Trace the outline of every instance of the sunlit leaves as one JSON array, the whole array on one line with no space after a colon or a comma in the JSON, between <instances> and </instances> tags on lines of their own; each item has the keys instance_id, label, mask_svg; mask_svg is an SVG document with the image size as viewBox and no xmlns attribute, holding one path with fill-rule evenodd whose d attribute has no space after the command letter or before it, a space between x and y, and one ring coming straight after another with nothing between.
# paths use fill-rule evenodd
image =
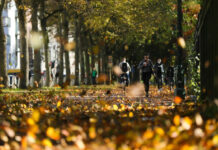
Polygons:
<instances>
[{"instance_id":1,"label":"sunlit leaves","mask_svg":"<svg viewBox=\"0 0 218 150\"><path fill-rule=\"evenodd\" d=\"M178 104L175 110L173 106L174 102L174 97L169 91L164 89L161 96L156 93L156 89L151 85L151 98L139 97L128 97L124 91L115 85L113 87L101 86L92 87L86 89L82 88L68 89L65 91L61 90L61 94L56 88L56 92L46 92L44 91L21 95L22 94L13 94L11 101L5 100L0 106L5 111L0 111L2 121L0 124L0 140L4 147L11 147L9 148L17 147L21 149L51 149L56 148L89 149L96 149L101 148L107 146L113 149L120 149L124 148L129 149L135 148L142 149L179 149L196 148L200 147L204 149L212 149L218 145L217 127L217 123L215 119L207 119L203 120L203 116L196 112L183 103ZM82 91L86 91L85 97L78 96ZM186 116L187 112L190 112L194 115ZM164 112L158 115L160 110ZM108 90L111 94L106 94ZM102 147L101 143L105 145Z\"/></svg>"},{"instance_id":2,"label":"sunlit leaves","mask_svg":"<svg viewBox=\"0 0 218 150\"><path fill-rule=\"evenodd\" d=\"M144 132L143 137L143 138L147 140L147 139L151 139L154 135L154 132L150 129L148 129Z\"/></svg>"},{"instance_id":3,"label":"sunlit leaves","mask_svg":"<svg viewBox=\"0 0 218 150\"><path fill-rule=\"evenodd\" d=\"M203 120L200 114L196 114L195 119L197 125L200 126L203 124Z\"/></svg>"},{"instance_id":4,"label":"sunlit leaves","mask_svg":"<svg viewBox=\"0 0 218 150\"><path fill-rule=\"evenodd\" d=\"M188 117L185 117L181 119L182 126L185 130L189 130L190 129L192 124L192 120Z\"/></svg>"},{"instance_id":5,"label":"sunlit leaves","mask_svg":"<svg viewBox=\"0 0 218 150\"><path fill-rule=\"evenodd\" d=\"M74 50L76 46L76 43L74 42L69 42L65 44L64 45L64 49L68 51Z\"/></svg>"},{"instance_id":6,"label":"sunlit leaves","mask_svg":"<svg viewBox=\"0 0 218 150\"><path fill-rule=\"evenodd\" d=\"M174 99L174 101L176 104L180 104L182 102L182 98L178 96L177 95Z\"/></svg>"},{"instance_id":7,"label":"sunlit leaves","mask_svg":"<svg viewBox=\"0 0 218 150\"><path fill-rule=\"evenodd\" d=\"M53 127L49 127L46 131L46 135L52 139L55 140L59 140L60 138L60 130L58 129L54 129Z\"/></svg>"},{"instance_id":8,"label":"sunlit leaves","mask_svg":"<svg viewBox=\"0 0 218 150\"><path fill-rule=\"evenodd\" d=\"M93 139L96 137L96 131L94 130L96 130L94 126L93 126L89 128L89 136L92 140Z\"/></svg>"},{"instance_id":9,"label":"sunlit leaves","mask_svg":"<svg viewBox=\"0 0 218 150\"><path fill-rule=\"evenodd\" d=\"M184 38L180 37L177 39L177 41L178 45L182 48L184 49L186 46L186 44Z\"/></svg>"},{"instance_id":10,"label":"sunlit leaves","mask_svg":"<svg viewBox=\"0 0 218 150\"><path fill-rule=\"evenodd\" d=\"M178 115L176 115L173 120L174 124L177 126L181 125L180 124L180 116Z\"/></svg>"},{"instance_id":11,"label":"sunlit leaves","mask_svg":"<svg viewBox=\"0 0 218 150\"><path fill-rule=\"evenodd\" d=\"M47 147L52 147L52 142L48 139L43 139L42 141L42 145L46 146Z\"/></svg>"}]
</instances>

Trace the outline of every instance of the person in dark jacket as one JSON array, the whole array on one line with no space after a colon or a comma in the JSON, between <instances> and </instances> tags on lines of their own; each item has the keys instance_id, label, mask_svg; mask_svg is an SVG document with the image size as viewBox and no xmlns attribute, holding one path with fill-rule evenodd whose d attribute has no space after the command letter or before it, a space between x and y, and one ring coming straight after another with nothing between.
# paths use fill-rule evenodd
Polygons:
<instances>
[{"instance_id":1,"label":"person in dark jacket","mask_svg":"<svg viewBox=\"0 0 218 150\"><path fill-rule=\"evenodd\" d=\"M170 90L173 90L174 82L174 68L170 65L167 69L166 77L167 81L168 86L169 84Z\"/></svg>"},{"instance_id":2,"label":"person in dark jacket","mask_svg":"<svg viewBox=\"0 0 218 150\"><path fill-rule=\"evenodd\" d=\"M142 71L142 79L145 86L146 97L150 96L149 95L149 81L153 72L152 68L153 66L152 62L149 58L149 54L145 55L143 60L139 63L138 68L139 69L143 70Z\"/></svg>"},{"instance_id":3,"label":"person in dark jacket","mask_svg":"<svg viewBox=\"0 0 218 150\"><path fill-rule=\"evenodd\" d=\"M164 68L160 58L159 59L158 57L157 62L154 67L154 70L156 82L158 86L158 92L160 92L162 90L163 82Z\"/></svg>"},{"instance_id":4,"label":"person in dark jacket","mask_svg":"<svg viewBox=\"0 0 218 150\"><path fill-rule=\"evenodd\" d=\"M95 85L96 85L96 83L97 71L95 67L94 66L92 73L92 84Z\"/></svg>"}]
</instances>

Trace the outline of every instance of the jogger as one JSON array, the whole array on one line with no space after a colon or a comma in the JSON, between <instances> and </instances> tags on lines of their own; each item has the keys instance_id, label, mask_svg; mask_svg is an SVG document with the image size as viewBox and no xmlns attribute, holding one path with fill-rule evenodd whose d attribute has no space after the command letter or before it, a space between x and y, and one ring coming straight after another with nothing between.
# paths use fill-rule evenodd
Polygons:
<instances>
[{"instance_id":1,"label":"jogger","mask_svg":"<svg viewBox=\"0 0 218 150\"><path fill-rule=\"evenodd\" d=\"M145 55L143 60L139 63L138 68L142 70L142 79L145 87L146 97L150 96L149 95L149 81L151 77L152 72L153 74L152 68L153 66L151 60L149 58L149 54Z\"/></svg>"}]
</instances>

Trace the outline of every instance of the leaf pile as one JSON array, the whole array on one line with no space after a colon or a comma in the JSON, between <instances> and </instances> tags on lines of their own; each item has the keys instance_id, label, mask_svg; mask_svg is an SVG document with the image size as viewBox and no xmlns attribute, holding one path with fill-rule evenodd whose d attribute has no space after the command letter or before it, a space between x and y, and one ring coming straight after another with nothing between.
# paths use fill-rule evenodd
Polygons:
<instances>
[{"instance_id":1,"label":"leaf pile","mask_svg":"<svg viewBox=\"0 0 218 150\"><path fill-rule=\"evenodd\" d=\"M0 99L0 149L32 149L36 150L45 149L116 149L122 150L139 149L145 150L148 149L212 149L218 149L218 124L216 119L205 120L196 110L199 104L181 102L177 105L171 93L166 89L160 94L152 87L150 98L140 97L127 97L122 89L72 89L67 92L56 91L42 92L32 92L1 94Z\"/></svg>"}]
</instances>

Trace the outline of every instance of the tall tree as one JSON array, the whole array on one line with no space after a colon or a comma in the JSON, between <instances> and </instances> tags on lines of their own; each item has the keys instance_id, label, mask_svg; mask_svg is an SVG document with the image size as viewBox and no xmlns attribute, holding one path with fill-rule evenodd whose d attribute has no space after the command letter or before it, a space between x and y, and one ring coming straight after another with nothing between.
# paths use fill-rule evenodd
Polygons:
<instances>
[{"instance_id":1,"label":"tall tree","mask_svg":"<svg viewBox=\"0 0 218 150\"><path fill-rule=\"evenodd\" d=\"M78 85L79 85L79 58L80 46L79 41L80 43L80 29L81 31L80 23L78 17L79 16L76 16L74 21L75 25L75 40L76 44L75 55L75 83L73 84Z\"/></svg>"},{"instance_id":2,"label":"tall tree","mask_svg":"<svg viewBox=\"0 0 218 150\"><path fill-rule=\"evenodd\" d=\"M58 83L62 88L63 86L63 80L64 64L64 42L62 38L63 34L63 16L62 18L63 14L61 12L59 15L60 20L59 18L60 21L59 22L58 32L60 33L58 33L60 38L60 46L59 61L59 65L58 63L59 67L59 83Z\"/></svg>"},{"instance_id":3,"label":"tall tree","mask_svg":"<svg viewBox=\"0 0 218 150\"><path fill-rule=\"evenodd\" d=\"M197 38L197 42L196 49L200 49L201 69L201 86L202 98L205 99L209 99L211 103L213 100L218 98L218 91L217 93L218 85L218 67L217 69L218 61L218 28L217 30L218 22L218 1L216 0L204 0L203 7L199 20L199 27L197 33L196 31ZM215 106L216 108L217 110L217 106Z\"/></svg>"},{"instance_id":4,"label":"tall tree","mask_svg":"<svg viewBox=\"0 0 218 150\"><path fill-rule=\"evenodd\" d=\"M50 56L48 46L49 41L47 27L47 22L48 16L45 16L45 2L44 0L40 0L40 20L42 31L44 43L44 47L45 59L46 77L46 86L50 87L48 86L50 86L51 74L51 69L49 65L50 59L49 54Z\"/></svg>"},{"instance_id":5,"label":"tall tree","mask_svg":"<svg viewBox=\"0 0 218 150\"><path fill-rule=\"evenodd\" d=\"M68 39L69 29L69 17L66 9L64 9L63 21L64 35L64 39L66 45L69 41ZM70 63L69 54L69 50L67 50L65 49L65 60L66 76L66 84L69 85L70 85L71 81L71 76Z\"/></svg>"},{"instance_id":6,"label":"tall tree","mask_svg":"<svg viewBox=\"0 0 218 150\"><path fill-rule=\"evenodd\" d=\"M80 68L81 72L80 79L81 83L84 84L85 80L84 81L85 77L85 67L84 63L85 65L84 52L83 37L82 33L83 34L82 32L80 35L80 40L79 44L80 48Z\"/></svg>"},{"instance_id":7,"label":"tall tree","mask_svg":"<svg viewBox=\"0 0 218 150\"><path fill-rule=\"evenodd\" d=\"M5 38L3 25L3 21L2 17L1 17L0 18L0 48L1 46L0 51L0 77L2 78L4 87L7 87L7 83L8 79L7 74L7 66L6 57L6 53ZM3 9L5 4L5 0L1 0L0 3L1 1L0 6L0 16L3 16L2 15Z\"/></svg>"},{"instance_id":8,"label":"tall tree","mask_svg":"<svg viewBox=\"0 0 218 150\"><path fill-rule=\"evenodd\" d=\"M23 1L24 0L15 0L17 9L18 10L19 26L20 36L20 40L21 58L21 66L20 83L20 88L24 89L27 88L28 83L29 67L28 49L27 45L26 32L27 34L26 25L26 10L25 5Z\"/></svg>"},{"instance_id":9,"label":"tall tree","mask_svg":"<svg viewBox=\"0 0 218 150\"><path fill-rule=\"evenodd\" d=\"M34 81L38 83L39 85L41 78L41 57L40 48L33 48L34 50ZM31 15L32 28L32 32L35 33L33 32L38 32L38 13L39 1L33 0L31 1L32 17ZM34 84L35 88L37 85L38 84Z\"/></svg>"}]
</instances>

